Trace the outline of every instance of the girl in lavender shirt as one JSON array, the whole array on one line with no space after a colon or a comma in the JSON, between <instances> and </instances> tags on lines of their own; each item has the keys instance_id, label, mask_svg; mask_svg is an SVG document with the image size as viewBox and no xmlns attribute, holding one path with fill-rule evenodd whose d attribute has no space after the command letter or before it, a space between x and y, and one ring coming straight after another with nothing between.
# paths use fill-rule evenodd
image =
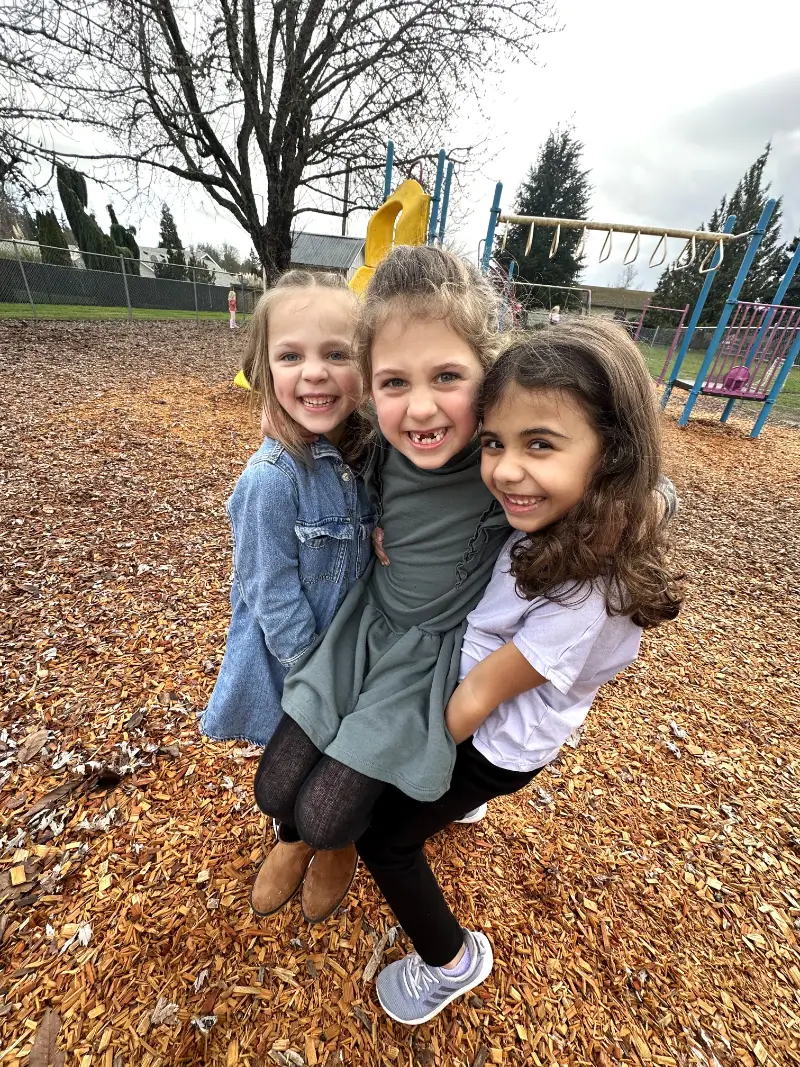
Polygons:
<instances>
[{"instance_id":1,"label":"girl in lavender shirt","mask_svg":"<svg viewBox=\"0 0 800 1067\"><path fill-rule=\"evenodd\" d=\"M487 372L482 391L482 478L515 530L498 560L483 599L468 618L458 686L447 707L446 724L458 748L450 789L435 802L419 802L391 787L381 796L368 831L357 842L358 851L417 951L383 969L376 984L379 1002L392 1019L411 1025L424 1023L488 976L493 966L492 948L483 932L464 930L450 910L424 857L424 841L467 811L495 797L520 790L555 757L570 733L584 721L598 688L637 658L642 631L677 616L682 592L667 563L667 537L656 495L661 463L658 416L651 381L638 349L620 328L597 321L563 326L557 333L515 343Z\"/></svg>"}]
</instances>

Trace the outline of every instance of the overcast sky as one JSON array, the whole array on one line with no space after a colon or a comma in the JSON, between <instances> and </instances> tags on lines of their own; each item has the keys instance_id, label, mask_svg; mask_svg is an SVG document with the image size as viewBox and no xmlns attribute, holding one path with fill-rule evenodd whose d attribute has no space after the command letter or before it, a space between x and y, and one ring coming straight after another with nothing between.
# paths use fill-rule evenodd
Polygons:
<instances>
[{"instance_id":1,"label":"overcast sky","mask_svg":"<svg viewBox=\"0 0 800 1067\"><path fill-rule=\"evenodd\" d=\"M511 211L517 188L551 127L570 122L585 145L584 160L594 187L591 216L602 221L646 223L692 228L707 218L722 195L729 192L768 140L774 144L769 173L774 195L784 196L784 238L800 232L800 5L794 0L760 0L749 20L731 0L672 0L669 5L654 5L638 0L556 0L562 31L542 39L537 66L514 64L489 86L483 104L492 145L481 175L472 180L457 232L450 233L466 250L475 251L485 232L495 181L504 182L503 208ZM235 223L193 189L187 197L172 198L183 243L228 241L246 252L251 242ZM590 246L584 281L611 284L619 273L627 240L619 237L609 264L596 265L599 245ZM140 219L139 236L142 244L157 244L157 207ZM658 275L645 267L652 246L643 239L636 287L648 288ZM338 232L336 219L304 214L302 228L314 232ZM474 116L464 116L456 127L454 143L471 128ZM367 220L354 216L349 232L363 234ZM670 244L670 259L680 251L678 241Z\"/></svg>"}]
</instances>

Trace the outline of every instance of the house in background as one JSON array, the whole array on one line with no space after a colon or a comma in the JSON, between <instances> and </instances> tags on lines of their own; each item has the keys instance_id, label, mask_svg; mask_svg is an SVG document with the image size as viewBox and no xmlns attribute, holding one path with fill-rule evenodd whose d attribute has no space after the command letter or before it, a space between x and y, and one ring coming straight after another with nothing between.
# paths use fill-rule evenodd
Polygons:
<instances>
[{"instance_id":1,"label":"house in background","mask_svg":"<svg viewBox=\"0 0 800 1067\"><path fill-rule=\"evenodd\" d=\"M140 276L145 277L152 278L156 277L153 267L154 264L160 262L167 262L167 251L165 248L153 247L148 247L139 245L140 257Z\"/></svg>"},{"instance_id":2,"label":"house in background","mask_svg":"<svg viewBox=\"0 0 800 1067\"><path fill-rule=\"evenodd\" d=\"M291 267L315 271L330 271L340 274L349 282L359 267L364 265L364 252L365 238L299 232L293 235L292 246Z\"/></svg>"},{"instance_id":3,"label":"house in background","mask_svg":"<svg viewBox=\"0 0 800 1067\"><path fill-rule=\"evenodd\" d=\"M231 273L225 270L206 252L199 253L199 259L201 266L210 272L213 272L213 283L228 288L241 286L242 282L242 275Z\"/></svg>"},{"instance_id":4,"label":"house in background","mask_svg":"<svg viewBox=\"0 0 800 1067\"><path fill-rule=\"evenodd\" d=\"M199 261L202 267L209 272L208 280L216 285L228 288L232 286L241 287L241 276L226 271L206 252L199 254ZM145 246L140 245L140 277L156 278L154 264L168 262L168 253L166 248ZM187 259L190 253L186 248L183 253Z\"/></svg>"},{"instance_id":5,"label":"house in background","mask_svg":"<svg viewBox=\"0 0 800 1067\"><path fill-rule=\"evenodd\" d=\"M591 291L591 314L603 317L621 320L638 320L645 305L652 300L654 293L650 291L589 285L581 286Z\"/></svg>"}]
</instances>

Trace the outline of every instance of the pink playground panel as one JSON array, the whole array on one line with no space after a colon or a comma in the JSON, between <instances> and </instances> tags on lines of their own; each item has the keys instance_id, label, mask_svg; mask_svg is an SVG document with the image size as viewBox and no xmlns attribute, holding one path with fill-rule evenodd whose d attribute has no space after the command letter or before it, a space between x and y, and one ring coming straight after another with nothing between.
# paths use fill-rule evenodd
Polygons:
<instances>
[{"instance_id":1,"label":"pink playground panel","mask_svg":"<svg viewBox=\"0 0 800 1067\"><path fill-rule=\"evenodd\" d=\"M765 400L800 328L800 308L747 302L738 302L718 348L702 388L704 394L755 400Z\"/></svg>"}]
</instances>

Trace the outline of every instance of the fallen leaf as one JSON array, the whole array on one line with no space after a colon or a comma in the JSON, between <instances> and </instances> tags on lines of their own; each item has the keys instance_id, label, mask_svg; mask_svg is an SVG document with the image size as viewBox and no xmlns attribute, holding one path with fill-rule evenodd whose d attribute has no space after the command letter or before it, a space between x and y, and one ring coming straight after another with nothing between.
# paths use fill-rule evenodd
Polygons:
<instances>
[{"instance_id":1,"label":"fallen leaf","mask_svg":"<svg viewBox=\"0 0 800 1067\"><path fill-rule=\"evenodd\" d=\"M131 715L123 725L123 731L130 731L139 727L143 721L146 713L146 708L143 707Z\"/></svg>"},{"instance_id":2,"label":"fallen leaf","mask_svg":"<svg viewBox=\"0 0 800 1067\"><path fill-rule=\"evenodd\" d=\"M20 764L27 763L41 751L48 739L48 731L45 729L41 729L26 736L17 751L17 759Z\"/></svg>"},{"instance_id":3,"label":"fallen leaf","mask_svg":"<svg viewBox=\"0 0 800 1067\"><path fill-rule=\"evenodd\" d=\"M47 1008L39 1024L28 1060L28 1067L64 1067L64 1054L57 1046L57 1040L61 1024L60 1016L54 1010Z\"/></svg>"}]
</instances>

